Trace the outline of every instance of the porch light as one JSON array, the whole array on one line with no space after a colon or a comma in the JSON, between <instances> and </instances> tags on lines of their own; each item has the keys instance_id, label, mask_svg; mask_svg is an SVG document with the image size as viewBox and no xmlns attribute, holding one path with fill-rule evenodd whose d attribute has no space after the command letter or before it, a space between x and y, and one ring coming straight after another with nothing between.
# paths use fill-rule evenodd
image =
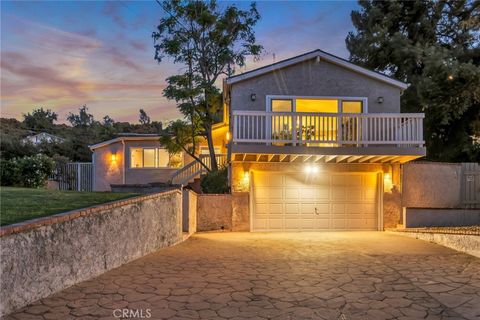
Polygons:
<instances>
[{"instance_id":1,"label":"porch light","mask_svg":"<svg viewBox=\"0 0 480 320\"><path fill-rule=\"evenodd\" d=\"M392 177L391 173L384 173L384 192L391 192L393 186Z\"/></svg>"},{"instance_id":2,"label":"porch light","mask_svg":"<svg viewBox=\"0 0 480 320\"><path fill-rule=\"evenodd\" d=\"M453 80L454 79L453 75L448 75L448 80Z\"/></svg>"},{"instance_id":3,"label":"porch light","mask_svg":"<svg viewBox=\"0 0 480 320\"><path fill-rule=\"evenodd\" d=\"M251 101L255 101L256 99L256 94L254 93L252 93L250 97L251 99Z\"/></svg>"},{"instance_id":4,"label":"porch light","mask_svg":"<svg viewBox=\"0 0 480 320\"><path fill-rule=\"evenodd\" d=\"M243 181L247 186L249 182L249 173L248 171L244 171L243 177Z\"/></svg>"},{"instance_id":5,"label":"porch light","mask_svg":"<svg viewBox=\"0 0 480 320\"><path fill-rule=\"evenodd\" d=\"M111 156L111 162L116 162L117 160L117 158L116 153L112 153Z\"/></svg>"},{"instance_id":6,"label":"porch light","mask_svg":"<svg viewBox=\"0 0 480 320\"><path fill-rule=\"evenodd\" d=\"M305 168L305 172L308 174L313 173L318 173L319 170L318 167L309 165L308 164Z\"/></svg>"},{"instance_id":7,"label":"porch light","mask_svg":"<svg viewBox=\"0 0 480 320\"><path fill-rule=\"evenodd\" d=\"M384 98L381 96L377 98L377 103L382 104L384 102Z\"/></svg>"},{"instance_id":8,"label":"porch light","mask_svg":"<svg viewBox=\"0 0 480 320\"><path fill-rule=\"evenodd\" d=\"M230 132L227 132L226 135L226 140L228 144L229 140L230 142L231 136Z\"/></svg>"}]
</instances>

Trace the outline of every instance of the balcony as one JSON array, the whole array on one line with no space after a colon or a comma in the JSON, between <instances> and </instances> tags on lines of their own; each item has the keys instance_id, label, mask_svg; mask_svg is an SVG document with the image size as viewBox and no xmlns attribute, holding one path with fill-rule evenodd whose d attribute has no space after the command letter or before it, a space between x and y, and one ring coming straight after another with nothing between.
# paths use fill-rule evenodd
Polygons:
<instances>
[{"instance_id":1,"label":"balcony","mask_svg":"<svg viewBox=\"0 0 480 320\"><path fill-rule=\"evenodd\" d=\"M232 140L233 144L232 149L233 153L240 155L236 160L244 159L249 155L253 155L256 159L261 155L265 155L271 159L276 154L280 158L285 155L325 156L325 161L332 158L335 163L340 158L349 162L361 162L366 157L371 157L365 162L398 162L402 163L425 155L425 151L423 135L423 122L424 114L398 113L349 114L323 113L312 113L235 111L231 119L233 135Z\"/></svg>"}]
</instances>

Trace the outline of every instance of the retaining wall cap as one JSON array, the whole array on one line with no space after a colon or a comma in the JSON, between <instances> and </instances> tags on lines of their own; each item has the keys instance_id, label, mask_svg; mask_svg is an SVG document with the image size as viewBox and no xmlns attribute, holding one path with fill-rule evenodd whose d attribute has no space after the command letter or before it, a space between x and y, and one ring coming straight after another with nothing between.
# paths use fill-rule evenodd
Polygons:
<instances>
[{"instance_id":1,"label":"retaining wall cap","mask_svg":"<svg viewBox=\"0 0 480 320\"><path fill-rule=\"evenodd\" d=\"M181 191L177 189L169 190L152 194L138 196L130 198L117 200L114 201L96 205L90 207L77 209L48 216L36 218L5 226L0 227L0 237L35 229L40 227L68 221L82 217L100 213L110 209L132 204L151 199L164 197L176 193L181 195Z\"/></svg>"}]
</instances>

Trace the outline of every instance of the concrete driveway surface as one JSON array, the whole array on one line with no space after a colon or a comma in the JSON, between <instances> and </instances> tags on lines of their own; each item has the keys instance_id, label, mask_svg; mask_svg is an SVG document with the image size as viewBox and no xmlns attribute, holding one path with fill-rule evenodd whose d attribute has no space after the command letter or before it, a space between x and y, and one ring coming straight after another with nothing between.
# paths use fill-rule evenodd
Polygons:
<instances>
[{"instance_id":1,"label":"concrete driveway surface","mask_svg":"<svg viewBox=\"0 0 480 320\"><path fill-rule=\"evenodd\" d=\"M480 259L423 241L381 232L325 232L319 233L207 233L195 235L182 244L159 251L88 281L74 286L12 314L6 319L121 319L125 309L124 319L344 319L480 319Z\"/></svg>"}]
</instances>

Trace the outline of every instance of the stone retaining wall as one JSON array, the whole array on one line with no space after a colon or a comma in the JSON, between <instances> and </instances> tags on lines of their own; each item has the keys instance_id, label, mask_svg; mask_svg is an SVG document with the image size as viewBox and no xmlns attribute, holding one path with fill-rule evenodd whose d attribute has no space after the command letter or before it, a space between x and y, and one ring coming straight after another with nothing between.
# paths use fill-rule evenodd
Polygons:
<instances>
[{"instance_id":1,"label":"stone retaining wall","mask_svg":"<svg viewBox=\"0 0 480 320\"><path fill-rule=\"evenodd\" d=\"M431 242L459 251L475 256L480 258L480 236L471 234L458 234L438 232L425 232L421 230L401 230L393 231L386 231L400 235L422 240Z\"/></svg>"},{"instance_id":2,"label":"stone retaining wall","mask_svg":"<svg viewBox=\"0 0 480 320\"><path fill-rule=\"evenodd\" d=\"M0 263L0 315L3 315L79 282L89 279L161 248L173 245L182 241L182 196L179 189L167 192L124 200L34 220L1 228L0 235L1 258Z\"/></svg>"}]
</instances>

